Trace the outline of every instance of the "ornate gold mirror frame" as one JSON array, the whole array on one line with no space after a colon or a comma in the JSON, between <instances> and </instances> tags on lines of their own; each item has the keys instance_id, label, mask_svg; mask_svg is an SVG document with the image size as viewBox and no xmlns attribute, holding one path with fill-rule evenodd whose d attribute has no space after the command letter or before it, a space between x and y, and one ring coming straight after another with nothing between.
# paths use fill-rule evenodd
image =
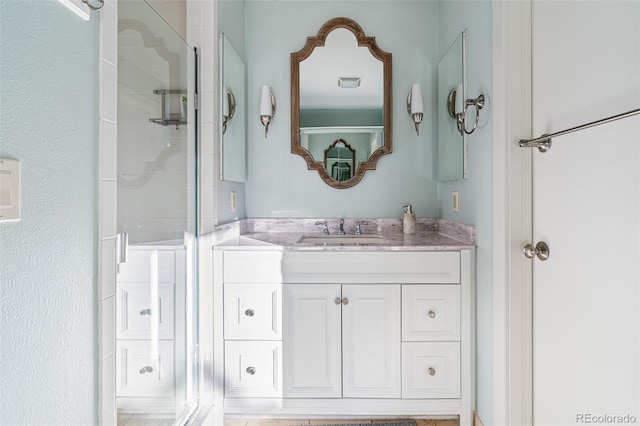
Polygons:
<instances>
[{"instance_id":1,"label":"ornate gold mirror frame","mask_svg":"<svg viewBox=\"0 0 640 426\"><path fill-rule=\"evenodd\" d=\"M320 29L316 37L308 37L306 44L301 50L291 53L291 153L300 155L307 162L308 170L316 170L325 183L336 189L345 189L356 185L363 177L367 170L375 170L379 158L392 152L392 54L384 51L378 47L374 37L367 37L358 23L348 18L340 17L327 21ZM366 46L374 57L382 62L384 75L383 80L384 117L383 144L371 154L368 160L359 162L352 178L345 181L339 181L332 178L328 173L323 161L316 161L310 152L300 145L300 63L310 56L316 47L323 47L330 32L339 28L343 28L353 32L359 47Z\"/></svg>"}]
</instances>

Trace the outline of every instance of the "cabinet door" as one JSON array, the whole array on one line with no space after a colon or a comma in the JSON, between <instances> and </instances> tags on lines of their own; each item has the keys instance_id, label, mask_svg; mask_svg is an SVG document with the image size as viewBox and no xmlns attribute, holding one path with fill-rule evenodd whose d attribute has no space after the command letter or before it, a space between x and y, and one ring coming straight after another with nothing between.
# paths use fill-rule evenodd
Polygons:
<instances>
[{"instance_id":1,"label":"cabinet door","mask_svg":"<svg viewBox=\"0 0 640 426\"><path fill-rule=\"evenodd\" d=\"M341 339L340 332L341 310L341 296L340 285L326 284L289 284L284 286L284 308L283 312L284 342L284 396L294 398L341 397Z\"/></svg>"},{"instance_id":2,"label":"cabinet door","mask_svg":"<svg viewBox=\"0 0 640 426\"><path fill-rule=\"evenodd\" d=\"M396 398L401 398L401 298L400 285L343 285L342 289L343 343L343 397Z\"/></svg>"}]
</instances>

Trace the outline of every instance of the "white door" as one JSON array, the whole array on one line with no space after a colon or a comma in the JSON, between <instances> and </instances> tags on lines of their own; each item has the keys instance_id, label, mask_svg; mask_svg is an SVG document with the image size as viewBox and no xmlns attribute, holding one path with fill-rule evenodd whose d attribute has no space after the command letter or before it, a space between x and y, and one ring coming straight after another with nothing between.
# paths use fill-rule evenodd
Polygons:
<instances>
[{"instance_id":1,"label":"white door","mask_svg":"<svg viewBox=\"0 0 640 426\"><path fill-rule=\"evenodd\" d=\"M343 323L342 328L343 350L343 397L401 398L401 300L400 285L394 285L342 285L342 309Z\"/></svg>"},{"instance_id":2,"label":"white door","mask_svg":"<svg viewBox=\"0 0 640 426\"><path fill-rule=\"evenodd\" d=\"M624 416L634 416L640 422L640 173L640 115L556 138L546 155L534 150L533 195L534 242L543 241L549 245L551 257L546 261L534 260L533 309L534 314L533 341L533 407L534 425L557 426L587 423L623 423ZM640 107L640 1L541 2L533 1L532 57L533 135L551 133Z\"/></svg>"},{"instance_id":3,"label":"white door","mask_svg":"<svg viewBox=\"0 0 640 426\"><path fill-rule=\"evenodd\" d=\"M341 289L339 284L284 284L283 326L284 330L284 396L294 398L338 397L342 396L341 345Z\"/></svg>"}]
</instances>

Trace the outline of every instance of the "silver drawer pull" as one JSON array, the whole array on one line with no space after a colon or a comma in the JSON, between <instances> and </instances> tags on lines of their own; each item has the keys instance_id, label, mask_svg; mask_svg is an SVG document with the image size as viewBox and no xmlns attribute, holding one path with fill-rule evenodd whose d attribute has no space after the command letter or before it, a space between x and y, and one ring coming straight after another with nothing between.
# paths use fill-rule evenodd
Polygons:
<instances>
[{"instance_id":1,"label":"silver drawer pull","mask_svg":"<svg viewBox=\"0 0 640 426\"><path fill-rule=\"evenodd\" d=\"M143 316L147 315L151 315L151 309L149 308L145 309L144 309L140 311L140 315Z\"/></svg>"},{"instance_id":2,"label":"silver drawer pull","mask_svg":"<svg viewBox=\"0 0 640 426\"><path fill-rule=\"evenodd\" d=\"M251 366L246 368L246 372L251 375L254 375L256 372L256 368Z\"/></svg>"},{"instance_id":3,"label":"silver drawer pull","mask_svg":"<svg viewBox=\"0 0 640 426\"><path fill-rule=\"evenodd\" d=\"M255 312L253 309L248 309L243 313L247 316L250 317L254 316Z\"/></svg>"},{"instance_id":4,"label":"silver drawer pull","mask_svg":"<svg viewBox=\"0 0 640 426\"><path fill-rule=\"evenodd\" d=\"M142 368L139 371L140 374L144 374L148 372L153 372L153 368L150 366L146 366Z\"/></svg>"},{"instance_id":5,"label":"silver drawer pull","mask_svg":"<svg viewBox=\"0 0 640 426\"><path fill-rule=\"evenodd\" d=\"M335 303L336 305L340 305L342 303L342 299L340 297L336 297L335 299Z\"/></svg>"},{"instance_id":6,"label":"silver drawer pull","mask_svg":"<svg viewBox=\"0 0 640 426\"><path fill-rule=\"evenodd\" d=\"M434 368L430 367L428 370L429 375L431 376L435 376L436 374L436 370Z\"/></svg>"},{"instance_id":7,"label":"silver drawer pull","mask_svg":"<svg viewBox=\"0 0 640 426\"><path fill-rule=\"evenodd\" d=\"M434 318L436 317L436 313L434 311L430 310L428 313L429 317L433 319Z\"/></svg>"},{"instance_id":8,"label":"silver drawer pull","mask_svg":"<svg viewBox=\"0 0 640 426\"><path fill-rule=\"evenodd\" d=\"M344 305L348 305L349 301L348 298L343 298L342 300L342 304Z\"/></svg>"}]
</instances>

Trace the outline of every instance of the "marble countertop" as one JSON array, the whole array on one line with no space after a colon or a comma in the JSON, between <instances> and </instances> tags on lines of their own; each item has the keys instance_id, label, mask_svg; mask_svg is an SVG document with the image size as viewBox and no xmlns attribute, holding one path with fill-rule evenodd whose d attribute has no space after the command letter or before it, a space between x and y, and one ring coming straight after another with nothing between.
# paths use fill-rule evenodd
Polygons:
<instances>
[{"instance_id":1,"label":"marble countertop","mask_svg":"<svg viewBox=\"0 0 640 426\"><path fill-rule=\"evenodd\" d=\"M418 219L415 234L402 234L402 222L394 219L366 219L366 225L362 225L363 238L375 237L372 243L348 243L298 242L304 237L323 238L322 228L315 225L316 219L248 219L217 227L214 250L277 250L300 251L429 251L466 250L474 248L474 229L470 226L430 219ZM355 221L345 220L344 228L348 238L354 238ZM336 234L333 224L334 220L328 220L331 235L326 238L344 238Z\"/></svg>"}]
</instances>

